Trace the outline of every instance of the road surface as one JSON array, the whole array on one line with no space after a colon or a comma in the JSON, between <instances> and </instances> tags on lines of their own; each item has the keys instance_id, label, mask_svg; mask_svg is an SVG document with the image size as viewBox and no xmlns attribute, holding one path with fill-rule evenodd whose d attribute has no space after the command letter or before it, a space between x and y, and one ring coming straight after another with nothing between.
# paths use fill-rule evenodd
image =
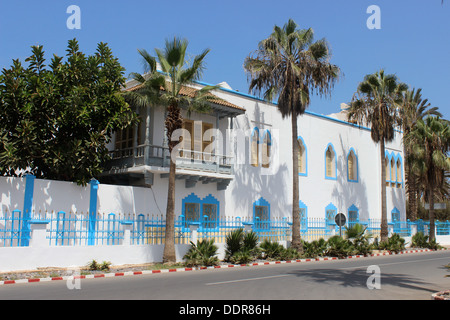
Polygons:
<instances>
[{"instance_id":1,"label":"road surface","mask_svg":"<svg viewBox=\"0 0 450 320\"><path fill-rule=\"evenodd\" d=\"M259 266L218 269L105 278L83 279L69 284L65 280L33 283L2 285L0 291L0 300L48 300L128 300L249 300L328 300L430 300L432 293L450 288L450 272L444 267L450 263L450 250L341 260L317 261Z\"/></svg>"}]
</instances>

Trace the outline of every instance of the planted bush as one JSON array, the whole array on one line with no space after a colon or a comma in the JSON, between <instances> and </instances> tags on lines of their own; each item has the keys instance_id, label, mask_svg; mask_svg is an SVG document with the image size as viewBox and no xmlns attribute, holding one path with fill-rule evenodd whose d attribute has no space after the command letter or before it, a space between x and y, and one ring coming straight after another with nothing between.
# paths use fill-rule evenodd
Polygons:
<instances>
[{"instance_id":1,"label":"planted bush","mask_svg":"<svg viewBox=\"0 0 450 320\"><path fill-rule=\"evenodd\" d=\"M226 237L225 260L232 263L236 263L241 264L248 263L256 259L260 255L260 250L258 246L259 238L257 234L254 231L246 232L241 228L239 228L229 233Z\"/></svg>"},{"instance_id":2,"label":"planted bush","mask_svg":"<svg viewBox=\"0 0 450 320\"><path fill-rule=\"evenodd\" d=\"M371 253L373 248L369 241L372 237L372 235L366 232L367 227L357 223L350 227L346 227L346 235L348 239L352 245L354 249L353 255L354 254L367 255Z\"/></svg>"},{"instance_id":3,"label":"planted bush","mask_svg":"<svg viewBox=\"0 0 450 320\"><path fill-rule=\"evenodd\" d=\"M325 253L327 248L327 241L322 238L318 239L320 240L314 240L310 242L303 241L303 255L307 258L314 258L324 256Z\"/></svg>"},{"instance_id":4,"label":"planted bush","mask_svg":"<svg viewBox=\"0 0 450 320\"><path fill-rule=\"evenodd\" d=\"M200 266L209 266L218 265L219 261L217 254L218 247L214 243L214 239L209 240L207 239L197 240L197 244L194 244L191 240L191 247L188 251L183 258L185 261L185 265L189 267Z\"/></svg>"},{"instance_id":5,"label":"planted bush","mask_svg":"<svg viewBox=\"0 0 450 320\"><path fill-rule=\"evenodd\" d=\"M399 235L395 233L390 236L387 241L383 241L379 243L378 248L384 250L389 250L389 251L397 253L405 249L405 239L404 239Z\"/></svg>"},{"instance_id":6,"label":"planted bush","mask_svg":"<svg viewBox=\"0 0 450 320\"><path fill-rule=\"evenodd\" d=\"M327 255L332 257L336 257L341 259L351 255L353 254L354 249L351 243L347 240L337 235L335 235L328 239L327 244L326 256Z\"/></svg>"}]
</instances>

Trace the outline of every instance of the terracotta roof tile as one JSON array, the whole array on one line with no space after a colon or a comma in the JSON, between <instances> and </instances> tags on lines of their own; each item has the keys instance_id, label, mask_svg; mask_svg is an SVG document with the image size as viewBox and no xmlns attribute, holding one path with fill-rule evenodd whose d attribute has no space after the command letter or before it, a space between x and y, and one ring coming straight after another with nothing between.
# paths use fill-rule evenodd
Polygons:
<instances>
[{"instance_id":1,"label":"terracotta roof tile","mask_svg":"<svg viewBox=\"0 0 450 320\"><path fill-rule=\"evenodd\" d=\"M245 111L245 109L229 102L223 99L218 99L216 100L211 100L212 103L219 105L240 110ZM180 90L180 94L186 96L193 98L195 95L199 90L191 87L183 86ZM125 91L135 91L141 87L142 87L142 83L138 85L128 88L126 88ZM163 86L162 88L161 86L161 90L164 90ZM210 94L214 96L216 95Z\"/></svg>"}]
</instances>

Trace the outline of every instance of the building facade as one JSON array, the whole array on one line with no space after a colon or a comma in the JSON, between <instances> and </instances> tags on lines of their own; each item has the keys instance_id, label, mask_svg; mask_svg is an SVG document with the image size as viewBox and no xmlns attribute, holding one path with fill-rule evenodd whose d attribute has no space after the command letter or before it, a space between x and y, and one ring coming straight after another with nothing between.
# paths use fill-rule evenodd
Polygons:
<instances>
[{"instance_id":1,"label":"building facade","mask_svg":"<svg viewBox=\"0 0 450 320\"><path fill-rule=\"evenodd\" d=\"M381 163L379 145L372 141L369 128L347 122L345 105L341 106L340 112L327 116L308 111L298 119L299 167L299 204L292 204L292 153L290 119L283 119L275 104L269 103L258 98L232 90L226 83L222 83L221 89L213 93L220 98L208 114L187 113L183 110L183 129L176 138L183 136L173 155L177 163L176 178L176 197L175 214L193 222L217 221L226 217L240 217L248 221L261 222L292 217L292 205L299 205L301 218L323 218L331 223L337 213L344 213L349 221L367 221L371 219L381 219ZM147 196L143 210L164 214L166 207L170 156L168 151L164 128L165 110L159 106L137 110L141 119L139 126L117 133L109 147L113 158L106 171L100 179L101 185L113 184L138 186L151 189L151 196ZM404 220L406 215L402 136L401 132L396 132L395 139L386 145L385 154L388 222ZM182 94L191 95L206 83L197 83L192 87L186 87ZM99 203L99 210L115 212L112 202ZM129 82L126 90L135 90L138 84Z\"/></svg>"}]
</instances>

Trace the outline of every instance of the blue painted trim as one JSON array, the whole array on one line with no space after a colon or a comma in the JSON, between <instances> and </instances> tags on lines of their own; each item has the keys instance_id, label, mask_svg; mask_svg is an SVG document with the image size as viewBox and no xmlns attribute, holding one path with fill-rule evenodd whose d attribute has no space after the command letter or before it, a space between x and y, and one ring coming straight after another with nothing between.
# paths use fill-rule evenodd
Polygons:
<instances>
[{"instance_id":1,"label":"blue painted trim","mask_svg":"<svg viewBox=\"0 0 450 320\"><path fill-rule=\"evenodd\" d=\"M89 182L90 186L90 193L89 214L88 239L88 245L95 245L95 238L96 220L98 193L98 191L99 181L93 179Z\"/></svg>"},{"instance_id":2,"label":"blue painted trim","mask_svg":"<svg viewBox=\"0 0 450 320\"><path fill-rule=\"evenodd\" d=\"M400 153L397 153L396 157L395 155L395 161L396 177L397 179L398 173L397 161L400 161L400 177L401 181L396 181L397 184L401 184L403 188L404 186L403 168L403 162L402 157Z\"/></svg>"},{"instance_id":3,"label":"blue painted trim","mask_svg":"<svg viewBox=\"0 0 450 320\"><path fill-rule=\"evenodd\" d=\"M252 140L253 142L253 138L256 133L257 136L257 143L260 144L261 142L259 131L259 128L258 127L254 127L251 134Z\"/></svg>"},{"instance_id":4,"label":"blue painted trim","mask_svg":"<svg viewBox=\"0 0 450 320\"><path fill-rule=\"evenodd\" d=\"M262 140L264 143L266 135L268 135L268 145L271 146L272 144L272 139L270 131L267 129L265 129L263 134L263 138Z\"/></svg>"},{"instance_id":5,"label":"blue painted trim","mask_svg":"<svg viewBox=\"0 0 450 320\"><path fill-rule=\"evenodd\" d=\"M356 124L337 119L325 115L319 114L305 109L305 114L324 119L341 124L342 124L359 129L365 130L370 132L371 130L370 128ZM249 94L222 87L219 87L218 91L219 90L230 93L250 99L267 103L272 104L276 106L278 105L276 101L271 102L261 98L254 95ZM207 86L212 86L214 85L203 81L195 80L193 82L200 85ZM393 130L397 132L403 133L401 130L395 129ZM165 72L158 71L163 74Z\"/></svg>"},{"instance_id":6,"label":"blue painted trim","mask_svg":"<svg viewBox=\"0 0 450 320\"><path fill-rule=\"evenodd\" d=\"M215 230L219 230L220 210L220 201L210 194L206 196L206 197L202 199L201 212L201 221L203 228L203 230L210 230L208 231ZM216 206L216 219L213 221L214 227L207 227L203 224L207 223L205 218L207 217L203 212L203 205L205 204L215 204Z\"/></svg>"},{"instance_id":7,"label":"blue painted trim","mask_svg":"<svg viewBox=\"0 0 450 320\"><path fill-rule=\"evenodd\" d=\"M301 232L307 232L308 230L308 208L306 204L300 200L299 203L299 208L301 209L305 209L305 213L303 217L300 217L300 228Z\"/></svg>"},{"instance_id":8,"label":"blue painted trim","mask_svg":"<svg viewBox=\"0 0 450 320\"><path fill-rule=\"evenodd\" d=\"M356 222L359 222L360 218L359 213L359 208L357 207L353 204L348 208L347 213L347 217L349 222L350 220L350 211L356 211L357 213Z\"/></svg>"},{"instance_id":9,"label":"blue painted trim","mask_svg":"<svg viewBox=\"0 0 450 320\"><path fill-rule=\"evenodd\" d=\"M308 176L308 155L307 148L306 144L304 140L301 136L298 136L297 140L301 140L303 145L305 149L305 172L303 173L299 172L299 176Z\"/></svg>"},{"instance_id":10,"label":"blue painted trim","mask_svg":"<svg viewBox=\"0 0 450 320\"><path fill-rule=\"evenodd\" d=\"M267 224L268 230L270 228L269 224L271 215L270 210L270 203L262 197L261 197L253 203L253 221L256 222L256 206L265 206L268 208L267 211L268 215L267 220ZM266 230L266 228L258 228L259 231L260 230ZM261 221L260 223L262 223ZM257 226L258 227L258 223Z\"/></svg>"},{"instance_id":11,"label":"blue painted trim","mask_svg":"<svg viewBox=\"0 0 450 320\"><path fill-rule=\"evenodd\" d=\"M218 230L219 226L220 214L220 201L210 194L205 197L206 198L201 199L194 193L192 193L186 197L182 199L182 216L183 222L186 216L185 207L185 203L195 203L199 205L199 217L197 221L189 221L192 222L199 223L201 226L199 231L207 230L209 231L214 230ZM216 218L213 222L214 226L213 228L209 227L205 227L204 223L208 223L205 218L206 217L203 213L203 204L216 204Z\"/></svg>"},{"instance_id":12,"label":"blue painted trim","mask_svg":"<svg viewBox=\"0 0 450 320\"><path fill-rule=\"evenodd\" d=\"M385 153L385 158L387 158L389 165L388 167L389 171L389 179L386 179L386 183L387 182L395 184L401 184L403 188L404 186L403 163L403 161L401 153L395 153L394 151L390 152L386 150ZM401 177L401 182L397 182L397 163L398 159L400 162L400 168L401 172L400 179ZM391 179L392 175L392 171L391 160L394 160L394 165L395 175L394 173L395 179L393 180Z\"/></svg>"},{"instance_id":13,"label":"blue painted trim","mask_svg":"<svg viewBox=\"0 0 450 320\"><path fill-rule=\"evenodd\" d=\"M35 176L28 173L25 177L25 189L24 196L22 224L20 231L21 237L20 242L20 246L29 246L29 241L31 233L30 224L31 216L33 201L34 190Z\"/></svg>"},{"instance_id":14,"label":"blue painted trim","mask_svg":"<svg viewBox=\"0 0 450 320\"><path fill-rule=\"evenodd\" d=\"M195 221L198 222L201 218L201 200L195 193L191 193L186 197L182 199L182 211L183 221L184 223L186 218L185 205L187 203L194 203L198 204L199 208L198 207L199 213L199 220Z\"/></svg>"},{"instance_id":15,"label":"blue painted trim","mask_svg":"<svg viewBox=\"0 0 450 320\"><path fill-rule=\"evenodd\" d=\"M33 219L28 221L30 222L28 223L33 224L39 225L42 224L46 224L50 223L50 220L35 220Z\"/></svg>"},{"instance_id":16,"label":"blue painted trim","mask_svg":"<svg viewBox=\"0 0 450 320\"><path fill-rule=\"evenodd\" d=\"M392 223L396 221L400 221L401 220L400 213L399 209L395 207L394 208L391 212L391 219ZM393 217L395 216L399 217L396 219Z\"/></svg>"},{"instance_id":17,"label":"blue painted trim","mask_svg":"<svg viewBox=\"0 0 450 320\"><path fill-rule=\"evenodd\" d=\"M349 182L353 182L358 183L359 179L359 164L358 157L356 153L356 152L352 146L349 151L347 155L347 179ZM351 151L352 152L352 150L355 157L356 165L356 180L353 180L349 178L348 169L348 162Z\"/></svg>"},{"instance_id":18,"label":"blue painted trim","mask_svg":"<svg viewBox=\"0 0 450 320\"><path fill-rule=\"evenodd\" d=\"M337 155L334 147L332 143L328 143L324 153L324 158L325 162L324 166L325 172L325 179L330 180L337 180ZM331 177L327 176L326 163L326 153L328 149L331 145L332 152L334 153L334 162L335 172L334 177Z\"/></svg>"},{"instance_id":19,"label":"blue painted trim","mask_svg":"<svg viewBox=\"0 0 450 320\"><path fill-rule=\"evenodd\" d=\"M334 218L337 213L337 208L333 203L329 203L325 208L325 219L327 224L330 225L334 225L336 224L334 220ZM334 216L332 218L328 219L327 215L327 211L331 211L330 210L334 211Z\"/></svg>"},{"instance_id":20,"label":"blue painted trim","mask_svg":"<svg viewBox=\"0 0 450 320\"><path fill-rule=\"evenodd\" d=\"M370 128L352 123L337 119L324 115L320 114L307 110L306 109L305 114L324 119L341 124L342 124L353 127L359 129L365 130L370 132L371 130ZM275 101L271 102L256 96L232 90L225 88L220 87L219 90L248 98L258 101L259 101L271 104L272 104L276 106L279 104ZM194 81L195 83L206 86L210 86L213 85L202 81Z\"/></svg>"}]
</instances>

